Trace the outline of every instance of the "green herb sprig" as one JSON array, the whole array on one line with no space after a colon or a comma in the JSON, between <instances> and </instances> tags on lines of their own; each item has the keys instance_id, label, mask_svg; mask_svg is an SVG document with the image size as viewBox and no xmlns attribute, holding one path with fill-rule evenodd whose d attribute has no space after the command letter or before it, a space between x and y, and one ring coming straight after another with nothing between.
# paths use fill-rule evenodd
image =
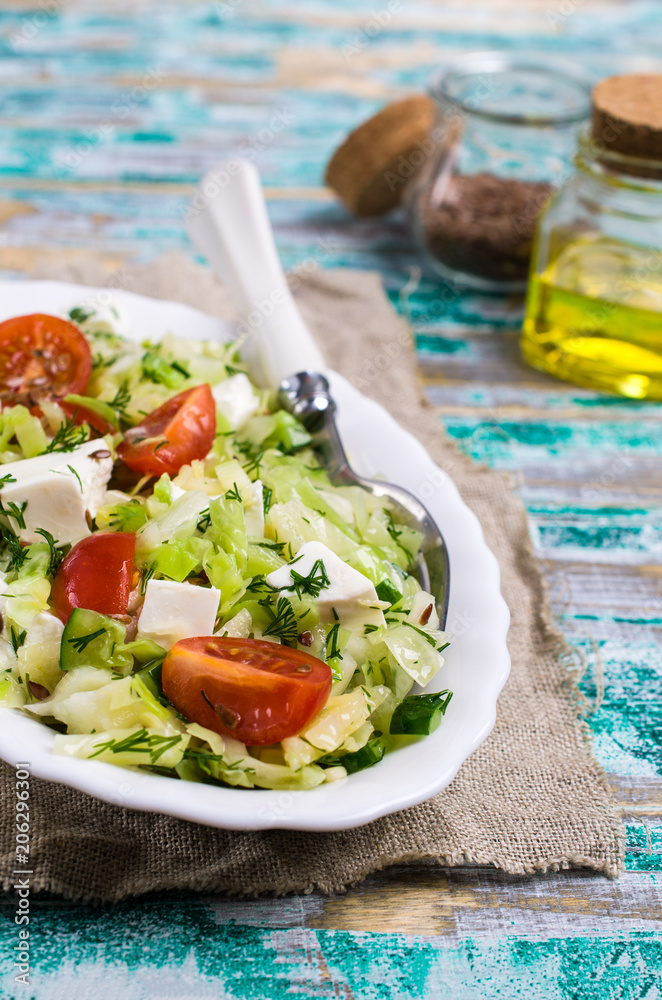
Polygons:
<instances>
[{"instance_id":1,"label":"green herb sprig","mask_svg":"<svg viewBox=\"0 0 662 1000\"><path fill-rule=\"evenodd\" d=\"M152 763L155 763L166 751L177 745L182 740L180 735L168 737L155 734L149 734L147 730L143 728L119 741L112 738L100 744L95 744L95 752L89 756L91 760L105 751L115 753L132 752L139 753L148 752Z\"/></svg>"},{"instance_id":2,"label":"green herb sprig","mask_svg":"<svg viewBox=\"0 0 662 1000\"><path fill-rule=\"evenodd\" d=\"M24 563L28 555L29 549L21 545L18 539L10 529L3 525L0 525L0 545L5 555L8 551L9 559L6 569L7 572L20 570Z\"/></svg>"},{"instance_id":3,"label":"green herb sprig","mask_svg":"<svg viewBox=\"0 0 662 1000\"><path fill-rule=\"evenodd\" d=\"M405 621L402 624L412 629L416 632L423 638L440 654L449 645L449 641L442 644L438 644L433 635L421 628L409 622Z\"/></svg>"},{"instance_id":4,"label":"green herb sprig","mask_svg":"<svg viewBox=\"0 0 662 1000\"><path fill-rule=\"evenodd\" d=\"M9 501L5 507L0 499L0 513L15 520L19 529L25 529L26 527L24 513L27 507L27 501L23 501L20 507L13 501Z\"/></svg>"},{"instance_id":5,"label":"green herb sprig","mask_svg":"<svg viewBox=\"0 0 662 1000\"><path fill-rule=\"evenodd\" d=\"M208 530L211 525L211 516L209 508L208 508L200 513L196 526L197 530L204 534Z\"/></svg>"},{"instance_id":6,"label":"green herb sprig","mask_svg":"<svg viewBox=\"0 0 662 1000\"><path fill-rule=\"evenodd\" d=\"M232 500L238 502L242 503L242 498L235 481L232 488L226 491L224 495L224 499Z\"/></svg>"},{"instance_id":7,"label":"green herb sprig","mask_svg":"<svg viewBox=\"0 0 662 1000\"><path fill-rule=\"evenodd\" d=\"M13 624L10 627L10 641L15 655L18 655L18 650L24 645L27 634L26 630L24 628L19 634Z\"/></svg>"},{"instance_id":8,"label":"green herb sprig","mask_svg":"<svg viewBox=\"0 0 662 1000\"><path fill-rule=\"evenodd\" d=\"M275 635L286 645L292 646L296 645L300 628L292 604L287 598L283 597L278 599L275 611L268 600L258 602L266 607L273 616L273 620L263 631L263 635Z\"/></svg>"},{"instance_id":9,"label":"green herb sprig","mask_svg":"<svg viewBox=\"0 0 662 1000\"><path fill-rule=\"evenodd\" d=\"M254 473L259 477L260 466L263 460L265 452L264 448L256 447L249 439L244 440L235 440L235 448L245 460L244 469L249 476Z\"/></svg>"},{"instance_id":10,"label":"green herb sprig","mask_svg":"<svg viewBox=\"0 0 662 1000\"><path fill-rule=\"evenodd\" d=\"M322 559L317 559L311 568L310 572L306 575L300 574L295 569L290 569L290 575L293 582L284 589L294 591L300 600L303 594L307 594L315 598L319 597L321 590L330 586L330 580L327 573Z\"/></svg>"},{"instance_id":11,"label":"green herb sprig","mask_svg":"<svg viewBox=\"0 0 662 1000\"><path fill-rule=\"evenodd\" d=\"M47 569L47 576L52 579L55 575L64 558L64 553L56 548L58 540L54 538L52 534L45 529L37 528L34 532L43 536L49 548L49 561Z\"/></svg>"},{"instance_id":12,"label":"green herb sprig","mask_svg":"<svg viewBox=\"0 0 662 1000\"><path fill-rule=\"evenodd\" d=\"M86 635L73 637L67 640L73 647L76 652L79 653L83 652L94 639L98 638L106 632L105 628L102 627L97 630Z\"/></svg>"},{"instance_id":13,"label":"green herb sprig","mask_svg":"<svg viewBox=\"0 0 662 1000\"><path fill-rule=\"evenodd\" d=\"M46 448L41 454L47 454L57 452L65 452L72 451L77 447L87 441L88 436L86 426L76 423L78 410L59 427L51 441Z\"/></svg>"}]
</instances>

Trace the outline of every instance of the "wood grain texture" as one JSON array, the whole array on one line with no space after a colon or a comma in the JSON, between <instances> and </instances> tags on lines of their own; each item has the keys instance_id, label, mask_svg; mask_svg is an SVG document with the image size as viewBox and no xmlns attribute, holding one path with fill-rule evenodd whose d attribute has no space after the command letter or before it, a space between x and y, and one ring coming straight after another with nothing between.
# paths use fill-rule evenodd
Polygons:
<instances>
[{"instance_id":1,"label":"wood grain texture","mask_svg":"<svg viewBox=\"0 0 662 1000\"><path fill-rule=\"evenodd\" d=\"M542 561L555 614L575 656L567 667L580 673L595 749L628 819L628 873L616 884L579 872L519 880L481 869L396 868L375 876L343 896L257 901L157 899L98 913L48 900L40 904L31 995L37 998L265 997L273 1000L292 995L368 1000L384 997L536 997L552 999L653 996L662 967L660 950L662 842L662 668L659 655L662 620L661 420L658 405L619 401L549 379L524 366L517 351L522 302L455 293L424 276L402 215L363 221L351 219L321 184L327 158L346 132L387 100L424 87L432 71L454 53L491 47L578 62L595 78L613 71L660 69L662 9L656 2L513 0L449 2L404 0L385 29L372 38L363 30L380 5L358 0L159 0L62 0L47 8L37 0L10 0L0 10L3 87L0 96L0 273L22 278L55 259L95 257L116 283L126 262L145 260L169 249L190 249L182 220L198 175L232 152L250 156L262 171L280 254L286 266L351 266L379 270L393 302L414 326L425 386L455 444L477 460L512 471L528 513L531 536ZM3 907L3 941L12 946L12 907Z\"/></svg>"}]
</instances>

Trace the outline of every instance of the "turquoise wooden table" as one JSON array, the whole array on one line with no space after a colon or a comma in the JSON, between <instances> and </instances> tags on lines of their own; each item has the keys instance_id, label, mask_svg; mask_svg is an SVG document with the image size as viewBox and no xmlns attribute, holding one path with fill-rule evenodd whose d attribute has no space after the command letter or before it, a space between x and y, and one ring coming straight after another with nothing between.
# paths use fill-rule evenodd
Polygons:
<instances>
[{"instance_id":1,"label":"turquoise wooden table","mask_svg":"<svg viewBox=\"0 0 662 1000\"><path fill-rule=\"evenodd\" d=\"M578 872L528 878L479 869L439 869L424 865L387 870L340 897L311 896L254 902L169 895L97 910L56 900L34 900L32 983L26 989L3 977L2 995L53 1000L191 998L278 999L293 996L363 1000L390 998L534 997L543 1000L662 996L662 671L658 641L662 624L662 420L659 405L618 401L553 381L528 370L518 359L519 304L464 295L440 305L439 288L418 274L418 262L400 220L351 220L322 185L323 166L345 131L388 100L424 86L431 72L451 53L490 47L569 57L597 77L619 70L660 70L662 7L653 0L503 0L466 2L325 0L6 0L0 11L0 273L23 277L46 261L94 257L114 274L125 264L188 245L182 217L195 180L222 156L236 150L254 158L264 177L280 252L287 267L346 266L379 269L393 300L415 326L424 377L451 436L475 459L517 471L532 538L546 575L559 624L576 653L594 747L626 815L627 871L617 883ZM1 963L7 963L15 927L6 902ZM383 30L374 33L371 18L382 9L391 11Z\"/></svg>"}]
</instances>

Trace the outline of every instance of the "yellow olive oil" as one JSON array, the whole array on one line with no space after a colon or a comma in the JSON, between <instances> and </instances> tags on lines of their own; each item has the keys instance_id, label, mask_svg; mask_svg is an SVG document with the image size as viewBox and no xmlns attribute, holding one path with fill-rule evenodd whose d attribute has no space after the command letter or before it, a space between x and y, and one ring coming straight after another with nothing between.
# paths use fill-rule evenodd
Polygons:
<instances>
[{"instance_id":1,"label":"yellow olive oil","mask_svg":"<svg viewBox=\"0 0 662 1000\"><path fill-rule=\"evenodd\" d=\"M522 353L533 367L586 387L613 392L632 398L662 400L662 253L650 249L630 245L604 237L585 237L566 244L542 274L533 274L530 282L522 339Z\"/></svg>"}]
</instances>

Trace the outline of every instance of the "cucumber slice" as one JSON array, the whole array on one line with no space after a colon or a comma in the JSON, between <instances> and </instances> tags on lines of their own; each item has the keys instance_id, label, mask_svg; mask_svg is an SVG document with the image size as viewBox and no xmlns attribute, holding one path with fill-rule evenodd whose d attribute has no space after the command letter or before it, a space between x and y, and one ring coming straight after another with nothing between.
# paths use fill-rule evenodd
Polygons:
<instances>
[{"instance_id":1,"label":"cucumber slice","mask_svg":"<svg viewBox=\"0 0 662 1000\"><path fill-rule=\"evenodd\" d=\"M154 641L147 639L140 639L127 644L119 651L123 654L130 653L139 664L149 665L156 661L160 664L167 653L165 649Z\"/></svg>"},{"instance_id":2,"label":"cucumber slice","mask_svg":"<svg viewBox=\"0 0 662 1000\"><path fill-rule=\"evenodd\" d=\"M402 594L389 580L384 579L377 585L376 590L379 600L384 601L388 601L391 606L401 599Z\"/></svg>"},{"instance_id":3,"label":"cucumber slice","mask_svg":"<svg viewBox=\"0 0 662 1000\"><path fill-rule=\"evenodd\" d=\"M125 675L133 670L134 659L141 663L152 664L156 661L160 664L166 653L165 649L153 641L144 639L125 644L126 627L113 618L88 609L75 608L63 630L60 649L60 670L67 671L83 665L110 668Z\"/></svg>"},{"instance_id":4,"label":"cucumber slice","mask_svg":"<svg viewBox=\"0 0 662 1000\"><path fill-rule=\"evenodd\" d=\"M375 765L383 759L386 751L386 744L384 738L380 735L376 735L357 751L340 755L330 755L315 762L324 767L329 767L341 765L351 774Z\"/></svg>"},{"instance_id":5,"label":"cucumber slice","mask_svg":"<svg viewBox=\"0 0 662 1000\"><path fill-rule=\"evenodd\" d=\"M145 685L153 696L160 700L166 700L163 692L161 680L163 657L159 657L146 663L141 670L137 672L136 676L142 679Z\"/></svg>"},{"instance_id":6,"label":"cucumber slice","mask_svg":"<svg viewBox=\"0 0 662 1000\"><path fill-rule=\"evenodd\" d=\"M117 647L124 644L126 629L124 625L109 617L88 609L76 608L71 614L62 633L60 651L60 669L65 672L79 666L110 667L114 669L128 665L128 660L118 655Z\"/></svg>"},{"instance_id":7,"label":"cucumber slice","mask_svg":"<svg viewBox=\"0 0 662 1000\"><path fill-rule=\"evenodd\" d=\"M391 735L428 735L437 729L452 697L452 692L448 690L440 692L406 697L395 709L392 716L389 730Z\"/></svg>"}]
</instances>

